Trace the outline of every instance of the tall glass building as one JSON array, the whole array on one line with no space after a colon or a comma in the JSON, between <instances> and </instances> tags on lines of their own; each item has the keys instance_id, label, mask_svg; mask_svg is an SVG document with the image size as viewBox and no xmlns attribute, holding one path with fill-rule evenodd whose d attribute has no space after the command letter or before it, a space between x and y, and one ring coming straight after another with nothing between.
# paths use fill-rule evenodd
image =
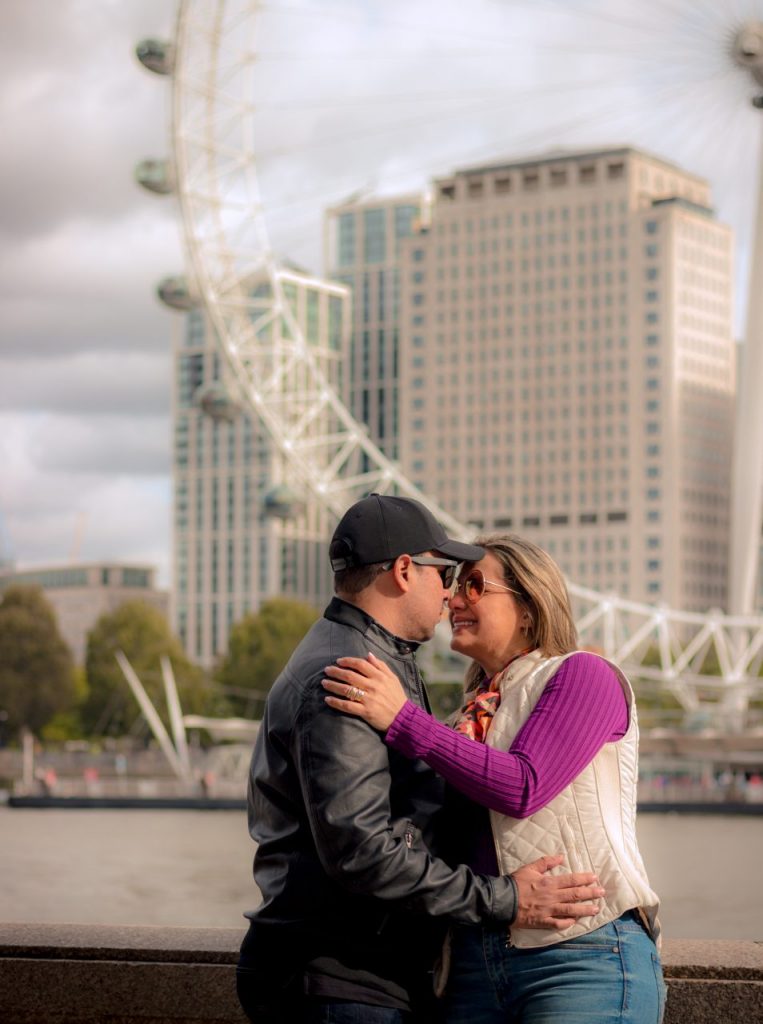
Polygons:
<instances>
[{"instance_id":1,"label":"tall glass building","mask_svg":"<svg viewBox=\"0 0 763 1024\"><path fill-rule=\"evenodd\" d=\"M355 419L368 427L369 435L389 459L399 460L400 296L399 265L401 241L422 230L425 205L420 195L344 203L329 210L326 215L326 243L325 264L330 277L345 284L352 292L352 326L345 396L346 402Z\"/></svg>"}]
</instances>

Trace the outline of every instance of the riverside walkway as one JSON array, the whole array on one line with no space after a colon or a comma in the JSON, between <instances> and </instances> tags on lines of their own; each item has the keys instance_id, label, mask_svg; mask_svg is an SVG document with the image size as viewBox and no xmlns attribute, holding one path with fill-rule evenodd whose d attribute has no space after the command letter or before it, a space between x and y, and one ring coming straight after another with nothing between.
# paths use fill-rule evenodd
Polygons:
<instances>
[{"instance_id":1,"label":"riverside walkway","mask_svg":"<svg viewBox=\"0 0 763 1024\"><path fill-rule=\"evenodd\" d=\"M235 996L235 963L243 930L180 928L0 924L0 1021L4 1024L247 1024ZM665 1024L763 1024L763 942L731 941L668 940L662 950L669 993Z\"/></svg>"}]
</instances>

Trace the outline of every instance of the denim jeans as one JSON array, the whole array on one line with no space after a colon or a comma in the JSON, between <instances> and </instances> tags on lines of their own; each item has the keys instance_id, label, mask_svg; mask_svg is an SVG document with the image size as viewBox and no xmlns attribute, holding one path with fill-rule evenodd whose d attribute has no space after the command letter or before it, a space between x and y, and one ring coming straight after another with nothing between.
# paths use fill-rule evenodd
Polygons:
<instances>
[{"instance_id":1,"label":"denim jeans","mask_svg":"<svg viewBox=\"0 0 763 1024\"><path fill-rule=\"evenodd\" d=\"M634 912L628 912L617 920L590 933L551 946L526 949L507 947L505 930L460 926L454 930L451 971L443 1007L445 1024L582 1024L598 1022L621 1022L625 1024L660 1024L664 1013L665 991L659 954Z\"/></svg>"}]
</instances>

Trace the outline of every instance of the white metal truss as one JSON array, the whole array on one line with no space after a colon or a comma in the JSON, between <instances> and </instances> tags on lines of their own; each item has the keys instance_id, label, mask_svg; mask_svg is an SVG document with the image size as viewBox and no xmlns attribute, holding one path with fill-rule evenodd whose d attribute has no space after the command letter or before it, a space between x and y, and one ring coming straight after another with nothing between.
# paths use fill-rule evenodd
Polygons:
<instances>
[{"instance_id":1,"label":"white metal truss","mask_svg":"<svg viewBox=\"0 0 763 1024\"><path fill-rule=\"evenodd\" d=\"M365 427L354 420L331 383L320 358L304 336L285 294L289 282L302 275L281 263L271 249L257 177L254 72L257 60L259 0L180 0L174 51L173 119L174 167L194 285L201 297L242 402L258 414L288 464L294 483L309 490L337 516L355 499L371 491L399 493L425 501L452 534L466 538L472 531L420 492L370 440ZM581 642L617 659L635 678L650 679L670 690L687 713L707 707L716 723L732 729L742 729L750 697L759 691L759 673L763 657L763 618L725 616L720 612L701 615L631 602L572 584L570 588L576 606Z\"/></svg>"}]
</instances>

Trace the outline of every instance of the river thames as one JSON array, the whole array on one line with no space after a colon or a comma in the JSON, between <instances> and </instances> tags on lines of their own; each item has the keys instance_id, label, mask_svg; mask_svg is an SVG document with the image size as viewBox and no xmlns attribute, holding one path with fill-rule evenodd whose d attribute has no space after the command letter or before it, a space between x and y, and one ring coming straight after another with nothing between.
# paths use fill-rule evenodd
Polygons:
<instances>
[{"instance_id":1,"label":"river thames","mask_svg":"<svg viewBox=\"0 0 763 1024\"><path fill-rule=\"evenodd\" d=\"M258 900L251 874L252 845L242 812L91 810L25 810L0 807L0 921L178 926L244 927L242 912L255 906ZM675 938L763 939L763 887L760 883L760 865L763 860L763 817L688 816L671 814L644 814L639 817L639 840L652 885L661 896L664 935Z\"/></svg>"}]
</instances>

